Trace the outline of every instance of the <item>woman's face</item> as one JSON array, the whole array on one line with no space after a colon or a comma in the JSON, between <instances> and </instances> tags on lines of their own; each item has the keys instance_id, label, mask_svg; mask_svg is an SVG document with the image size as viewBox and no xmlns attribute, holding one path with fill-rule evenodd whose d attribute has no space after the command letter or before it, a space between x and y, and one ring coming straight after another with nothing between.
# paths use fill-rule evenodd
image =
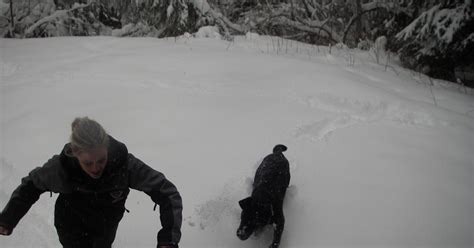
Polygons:
<instances>
[{"instance_id":1,"label":"woman's face","mask_svg":"<svg viewBox=\"0 0 474 248\"><path fill-rule=\"evenodd\" d=\"M107 163L108 153L106 147L101 147L90 150L84 151L78 151L75 155L79 162L81 169L92 178L97 179L101 177Z\"/></svg>"}]
</instances>

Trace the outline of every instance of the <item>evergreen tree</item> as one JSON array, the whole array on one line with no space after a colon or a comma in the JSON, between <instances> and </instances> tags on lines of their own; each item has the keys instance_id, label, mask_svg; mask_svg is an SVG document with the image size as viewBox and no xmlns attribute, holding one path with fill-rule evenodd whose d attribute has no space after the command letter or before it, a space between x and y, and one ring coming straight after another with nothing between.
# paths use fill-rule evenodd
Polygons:
<instances>
[{"instance_id":1,"label":"evergreen tree","mask_svg":"<svg viewBox=\"0 0 474 248\"><path fill-rule=\"evenodd\" d=\"M473 7L471 1L445 1L442 3L436 4L422 12L417 18L396 35L396 47L401 47L398 51L402 62L405 66L427 74L434 77L455 81L455 76L454 72L456 67L469 65L474 63L473 49L474 39L474 16Z\"/></svg>"}]
</instances>

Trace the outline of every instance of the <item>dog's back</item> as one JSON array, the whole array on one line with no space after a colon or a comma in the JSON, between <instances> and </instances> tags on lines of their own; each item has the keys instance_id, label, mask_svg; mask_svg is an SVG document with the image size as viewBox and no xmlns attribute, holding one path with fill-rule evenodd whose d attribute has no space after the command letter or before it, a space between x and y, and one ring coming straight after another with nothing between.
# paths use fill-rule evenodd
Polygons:
<instances>
[{"instance_id":1,"label":"dog's back","mask_svg":"<svg viewBox=\"0 0 474 248\"><path fill-rule=\"evenodd\" d=\"M278 145L273 148L273 153L266 156L261 163L256 172L254 179L252 197L256 202L269 203L277 201L282 201L285 195L285 193L290 181L289 162L282 153L288 149L283 145Z\"/></svg>"}]
</instances>

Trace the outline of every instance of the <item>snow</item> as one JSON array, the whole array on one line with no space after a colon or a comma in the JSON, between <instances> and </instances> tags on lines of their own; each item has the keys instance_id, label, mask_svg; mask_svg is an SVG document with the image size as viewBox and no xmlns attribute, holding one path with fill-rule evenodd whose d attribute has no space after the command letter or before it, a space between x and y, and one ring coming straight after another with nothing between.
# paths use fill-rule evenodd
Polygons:
<instances>
[{"instance_id":1,"label":"snow","mask_svg":"<svg viewBox=\"0 0 474 248\"><path fill-rule=\"evenodd\" d=\"M242 35L229 42L217 39L181 37L167 39L99 37L68 37L41 39L0 39L1 92L0 139L0 209L4 206L23 176L61 150L69 135L71 121L77 116L88 116L97 120L117 139L124 142L133 154L164 174L176 184L184 199L182 247L268 247L272 235L270 231L244 242L237 239L235 232L239 222L238 200L248 196L253 175L260 161L278 142L287 145L292 176L284 207L286 225L280 247L473 247L474 213L474 154L474 95L472 90L437 80L432 85L426 76L402 69L393 62L377 64L369 52L354 50L311 46L275 37L253 36L251 40ZM53 223L53 212L56 195L43 194L9 237L0 237L0 247L59 247ZM132 191L126 205L129 210L120 224L114 247L154 247L159 226L158 212L153 212L153 203L144 193Z\"/></svg>"},{"instance_id":2,"label":"snow","mask_svg":"<svg viewBox=\"0 0 474 248\"><path fill-rule=\"evenodd\" d=\"M206 26L199 28L199 30L193 35L197 38L208 38L221 39L221 36L219 32L219 28L216 26Z\"/></svg>"},{"instance_id":3,"label":"snow","mask_svg":"<svg viewBox=\"0 0 474 248\"><path fill-rule=\"evenodd\" d=\"M247 32L245 36L247 40L258 40L260 36L259 34L251 32Z\"/></svg>"},{"instance_id":4,"label":"snow","mask_svg":"<svg viewBox=\"0 0 474 248\"><path fill-rule=\"evenodd\" d=\"M172 4L169 4L168 8L167 9L167 18L170 18L171 14L174 12L174 8Z\"/></svg>"},{"instance_id":5,"label":"snow","mask_svg":"<svg viewBox=\"0 0 474 248\"><path fill-rule=\"evenodd\" d=\"M0 15L5 16L6 16L8 11L9 11L10 7L9 3L8 3L1 1L0 2Z\"/></svg>"},{"instance_id":6,"label":"snow","mask_svg":"<svg viewBox=\"0 0 474 248\"><path fill-rule=\"evenodd\" d=\"M377 38L374 43L374 49L380 51L385 51L386 49L387 40L386 36L381 36Z\"/></svg>"},{"instance_id":7,"label":"snow","mask_svg":"<svg viewBox=\"0 0 474 248\"><path fill-rule=\"evenodd\" d=\"M125 25L120 29L114 29L111 31L111 35L117 37L128 36L132 37L137 36L142 36L146 34L151 36L153 33L150 32L150 27L146 25L141 22L139 22L136 24L130 23Z\"/></svg>"},{"instance_id":8,"label":"snow","mask_svg":"<svg viewBox=\"0 0 474 248\"><path fill-rule=\"evenodd\" d=\"M212 10L211 9L207 0L192 0L190 1L202 14L206 14L208 11Z\"/></svg>"},{"instance_id":9,"label":"snow","mask_svg":"<svg viewBox=\"0 0 474 248\"><path fill-rule=\"evenodd\" d=\"M122 28L118 29L113 29L111 34L113 35L111 36L119 37L124 36L128 33L132 32L134 29L136 25L131 23L124 25Z\"/></svg>"}]
</instances>

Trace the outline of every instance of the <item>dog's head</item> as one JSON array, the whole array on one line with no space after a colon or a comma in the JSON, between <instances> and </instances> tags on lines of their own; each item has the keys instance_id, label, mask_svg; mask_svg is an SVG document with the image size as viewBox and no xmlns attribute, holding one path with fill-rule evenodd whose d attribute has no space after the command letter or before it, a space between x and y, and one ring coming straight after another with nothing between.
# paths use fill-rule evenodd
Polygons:
<instances>
[{"instance_id":1,"label":"dog's head","mask_svg":"<svg viewBox=\"0 0 474 248\"><path fill-rule=\"evenodd\" d=\"M242 209L241 218L241 222L237 231L237 235L241 240L245 240L249 238L256 230L270 223L271 223L272 213L271 204L258 204L253 201L252 196L239 201L239 204Z\"/></svg>"},{"instance_id":2,"label":"dog's head","mask_svg":"<svg viewBox=\"0 0 474 248\"><path fill-rule=\"evenodd\" d=\"M251 196L240 201L239 200L239 204L242 209L241 218L241 222L237 231L237 235L241 240L245 240L249 238L254 231L256 227L255 214L255 210L254 210Z\"/></svg>"}]
</instances>

